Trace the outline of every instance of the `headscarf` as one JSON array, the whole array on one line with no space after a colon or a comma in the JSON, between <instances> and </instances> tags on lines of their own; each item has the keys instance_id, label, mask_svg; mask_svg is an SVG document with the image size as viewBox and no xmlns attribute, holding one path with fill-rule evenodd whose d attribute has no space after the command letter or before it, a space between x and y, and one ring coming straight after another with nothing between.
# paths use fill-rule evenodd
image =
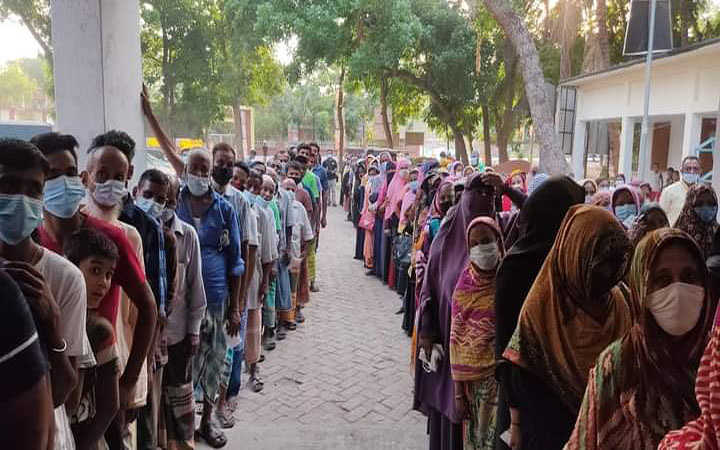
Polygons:
<instances>
[{"instance_id":1,"label":"headscarf","mask_svg":"<svg viewBox=\"0 0 720 450\"><path fill-rule=\"evenodd\" d=\"M665 224L661 227L669 227L669 223L666 215L663 209L656 203L646 203L641 209L639 214L635 219L632 227L629 233L630 242L633 247L637 247L637 245L647 233L654 230L650 228L651 224L648 221L652 214L660 213L665 219Z\"/></svg>"},{"instance_id":2,"label":"headscarf","mask_svg":"<svg viewBox=\"0 0 720 450\"><path fill-rule=\"evenodd\" d=\"M638 314L636 323L624 341L624 353L633 360L630 366L642 368L638 379L628 379L628 383L636 383L638 392L642 394L642 402L638 404L648 416L652 416L652 399L673 392L676 401L674 405L678 408L694 405L693 390L693 378L708 337L715 311L711 309L710 297L706 288L705 303L702 313L694 329L677 342L673 342L655 321L647 306L649 281L656 258L664 247L673 242L682 242L695 257L705 280L707 280L707 272L701 250L692 238L681 230L670 228L662 228L649 233L639 244L634 255L628 278L632 296L632 305Z\"/></svg>"},{"instance_id":3,"label":"headscarf","mask_svg":"<svg viewBox=\"0 0 720 450\"><path fill-rule=\"evenodd\" d=\"M600 323L584 311L583 306L598 301L590 296L594 264L607 254L626 254L629 244L623 228L609 212L601 208L587 205L577 205L570 208L561 226L554 244L524 303L515 333L502 357L523 368L542 380L566 406L571 413L577 414L586 388L588 373L600 353L612 342L624 335L630 327L631 315L628 303L619 286L610 289L605 320ZM615 283L619 282L625 272L625 262L616 268Z\"/></svg>"},{"instance_id":4,"label":"headscarf","mask_svg":"<svg viewBox=\"0 0 720 450\"><path fill-rule=\"evenodd\" d=\"M634 187L630 185L623 185L618 187L612 192L611 199L611 204L614 214L615 207L615 203L618 197L621 192L625 191L629 192L633 200L633 203L636 205L638 213L639 213L643 203L641 195L638 190Z\"/></svg>"},{"instance_id":5,"label":"headscarf","mask_svg":"<svg viewBox=\"0 0 720 450\"><path fill-rule=\"evenodd\" d=\"M681 429L668 433L658 446L658 450L720 450L720 416L717 411L720 406L720 386L717 382L720 378L720 327L715 326L712 337L703 354L695 383L696 398L701 410L700 416L695 420L689 423Z\"/></svg>"},{"instance_id":6,"label":"headscarf","mask_svg":"<svg viewBox=\"0 0 720 450\"><path fill-rule=\"evenodd\" d=\"M580 183L579 183L581 187L585 188L585 184L590 183L594 187L594 191L597 193L598 192L598 188L597 184L594 180L588 178L581 180Z\"/></svg>"},{"instance_id":7,"label":"headscarf","mask_svg":"<svg viewBox=\"0 0 720 450\"><path fill-rule=\"evenodd\" d=\"M408 218L406 216L407 212L413 205L415 201L416 197L416 189L412 189L408 183L405 188L405 192L402 200L400 212L399 223L399 228L404 229L408 222Z\"/></svg>"},{"instance_id":8,"label":"headscarf","mask_svg":"<svg viewBox=\"0 0 720 450\"><path fill-rule=\"evenodd\" d=\"M463 193L460 202L451 212L435 238L431 247L424 281L419 299L420 303L417 319L417 327L421 336L435 336L447 351L449 346L452 294L461 272L468 260L466 244L466 230L471 221L478 216L495 216L494 200L486 186L482 185L479 175L474 175L468 181L467 189ZM461 420L455 409L452 378L451 380L449 358L445 357L441 362L437 372L427 374L418 363L415 368L414 408L429 414L431 408L439 412L456 424Z\"/></svg>"},{"instance_id":9,"label":"headscarf","mask_svg":"<svg viewBox=\"0 0 720 450\"><path fill-rule=\"evenodd\" d=\"M710 192L715 200L716 206L718 201L717 196L712 188L704 183L697 183L688 190L684 206L677 221L674 226L686 232L696 240L703 253L704 257L709 256L712 246L712 242L715 232L718 228L717 220L714 217L712 223L706 223L702 221L695 211L696 204L701 194L705 192Z\"/></svg>"},{"instance_id":10,"label":"headscarf","mask_svg":"<svg viewBox=\"0 0 720 450\"><path fill-rule=\"evenodd\" d=\"M590 205L602 207L610 211L612 208L612 193L608 191L598 191L592 197Z\"/></svg>"},{"instance_id":11,"label":"headscarf","mask_svg":"<svg viewBox=\"0 0 720 450\"><path fill-rule=\"evenodd\" d=\"M495 329L495 313L494 306L496 269L489 271L480 270L468 261L456 285L452 298L452 321L450 335L450 359L452 378L456 381L472 381L493 377L495 365L494 347ZM497 223L489 217L481 216L473 220L468 227L466 237L467 248L470 248L470 231L476 227L486 227L494 233L500 253L501 259L504 254L503 238Z\"/></svg>"},{"instance_id":12,"label":"headscarf","mask_svg":"<svg viewBox=\"0 0 720 450\"><path fill-rule=\"evenodd\" d=\"M402 196L404 193L404 187L409 179L409 172L407 169L409 162L406 160L400 160L397 165L397 169L398 171L388 186L386 196L388 203L385 209L384 220L389 220L394 213L398 214L398 203L402 200Z\"/></svg>"},{"instance_id":13,"label":"headscarf","mask_svg":"<svg viewBox=\"0 0 720 450\"><path fill-rule=\"evenodd\" d=\"M651 232L640 242L634 256L629 274L629 279L634 308L637 312L635 324L623 338L610 346L601 354L591 372L586 393L574 431L566 448L589 450L615 448L655 449L662 438L670 429L677 428L699 415L699 409L693 393L694 377L711 323L710 297L706 295L703 311L695 328L677 343L659 328L647 306L649 278L658 254L669 242L683 242L694 255L698 263L702 265L700 250L687 234L677 229L663 228Z\"/></svg>"},{"instance_id":14,"label":"headscarf","mask_svg":"<svg viewBox=\"0 0 720 450\"><path fill-rule=\"evenodd\" d=\"M553 244L559 227L569 208L584 201L584 190L569 177L561 176L551 178L527 198L518 216L515 226L519 235L518 239L509 250L498 270L496 282L496 359L501 357L516 327L521 308L530 289L543 263Z\"/></svg>"}]
</instances>

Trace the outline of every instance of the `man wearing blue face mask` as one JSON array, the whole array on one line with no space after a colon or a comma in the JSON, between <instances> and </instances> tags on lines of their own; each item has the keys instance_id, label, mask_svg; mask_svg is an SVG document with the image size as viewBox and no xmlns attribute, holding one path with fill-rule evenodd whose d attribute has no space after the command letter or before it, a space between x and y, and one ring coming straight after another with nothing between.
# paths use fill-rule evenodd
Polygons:
<instances>
[{"instance_id":1,"label":"man wearing blue face mask","mask_svg":"<svg viewBox=\"0 0 720 450\"><path fill-rule=\"evenodd\" d=\"M82 273L67 260L37 244L30 236L43 221L43 190L46 177L49 171L49 164L40 151L32 144L20 140L1 139L0 144L0 258L4 260L4 269L17 282L34 314L41 340L45 344L51 369L51 380L55 422L55 436L56 448L73 445L74 441L65 409L74 410L77 406L70 394L75 388L79 377L78 368L79 361L89 358L92 351L85 330L87 299Z\"/></svg>"},{"instance_id":2,"label":"man wearing blue face mask","mask_svg":"<svg viewBox=\"0 0 720 450\"><path fill-rule=\"evenodd\" d=\"M681 176L680 180L672 184L663 190L660 197L659 204L666 213L670 224L674 226L679 217L684 206L688 190L699 181L701 170L699 159L695 156L688 156L683 159L681 167Z\"/></svg>"},{"instance_id":3,"label":"man wearing blue face mask","mask_svg":"<svg viewBox=\"0 0 720 450\"><path fill-rule=\"evenodd\" d=\"M79 182L76 151L77 142L73 136L56 133L46 133L34 137L32 141L42 152L49 164L44 196L45 209L43 223L37 230L39 242L45 247L61 255L65 239L81 228L86 227L101 231L114 242L119 251L119 259L109 293L94 306L100 315L112 323L117 323L121 287L139 313L133 331L133 344L123 362L125 369L119 380L120 410L115 424L107 434L108 442L117 443L124 427L125 408L132 402L131 393L135 388L143 363L146 359L156 320L156 308L153 294L146 279L134 245L130 241L119 223L115 225L101 219L83 213L78 209L85 192L78 187ZM89 173L83 174L87 182L97 179L115 179L128 170L127 160L119 150L113 150L93 152L88 163ZM97 360L99 367L112 362Z\"/></svg>"},{"instance_id":4,"label":"man wearing blue face mask","mask_svg":"<svg viewBox=\"0 0 720 450\"><path fill-rule=\"evenodd\" d=\"M203 393L203 414L198 434L212 446L218 448L227 442L226 436L214 426L211 419L213 409L221 384L226 384L223 373L228 347L224 331L231 336L238 335L244 306L241 296L241 283L245 268L241 253L241 240L237 214L229 203L211 188L211 157L206 150L195 150L190 153L185 170L185 187L180 191L176 213L180 219L194 226L199 236L202 256L202 270L207 303L207 307L200 331L200 349L193 362L193 380Z\"/></svg>"}]
</instances>

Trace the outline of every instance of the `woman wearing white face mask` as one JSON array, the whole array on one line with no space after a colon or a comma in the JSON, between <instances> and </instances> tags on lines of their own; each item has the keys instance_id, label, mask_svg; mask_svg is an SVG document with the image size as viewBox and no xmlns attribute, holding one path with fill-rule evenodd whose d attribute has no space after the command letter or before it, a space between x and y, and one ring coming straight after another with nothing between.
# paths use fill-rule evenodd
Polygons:
<instances>
[{"instance_id":1,"label":"woman wearing white face mask","mask_svg":"<svg viewBox=\"0 0 720 450\"><path fill-rule=\"evenodd\" d=\"M495 343L495 313L494 306L496 269L504 254L503 238L497 224L492 218L483 216L475 219L469 224L467 231L467 244L469 259L458 281L453 294L450 342L450 360L456 408L465 420L464 433L464 446L466 450L494 448L496 435L495 421L497 404L497 384L494 377L495 365L494 347Z\"/></svg>"},{"instance_id":2,"label":"woman wearing white face mask","mask_svg":"<svg viewBox=\"0 0 720 450\"><path fill-rule=\"evenodd\" d=\"M580 413L572 436L565 449L655 449L667 431L678 428L700 415L700 409L694 395L695 377L711 326L714 308L707 293L707 274L700 249L690 236L678 229L662 228L649 233L639 244L635 252L629 275L629 282L632 293L635 323L626 335L609 346L600 356L591 372Z\"/></svg>"}]
</instances>

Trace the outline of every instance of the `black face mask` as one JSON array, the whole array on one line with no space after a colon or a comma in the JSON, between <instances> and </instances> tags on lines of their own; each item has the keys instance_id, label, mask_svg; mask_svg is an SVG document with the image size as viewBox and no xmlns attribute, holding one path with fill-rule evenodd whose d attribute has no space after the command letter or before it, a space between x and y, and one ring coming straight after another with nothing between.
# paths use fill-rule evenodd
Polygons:
<instances>
[{"instance_id":1,"label":"black face mask","mask_svg":"<svg viewBox=\"0 0 720 450\"><path fill-rule=\"evenodd\" d=\"M443 214L443 215L447 213L447 211L451 208L453 204L452 201L442 201L444 202L440 202L440 207Z\"/></svg>"},{"instance_id":2,"label":"black face mask","mask_svg":"<svg viewBox=\"0 0 720 450\"><path fill-rule=\"evenodd\" d=\"M228 167L213 166L212 177L213 179L218 185L223 186L227 185L232 178L233 174L233 169Z\"/></svg>"}]
</instances>

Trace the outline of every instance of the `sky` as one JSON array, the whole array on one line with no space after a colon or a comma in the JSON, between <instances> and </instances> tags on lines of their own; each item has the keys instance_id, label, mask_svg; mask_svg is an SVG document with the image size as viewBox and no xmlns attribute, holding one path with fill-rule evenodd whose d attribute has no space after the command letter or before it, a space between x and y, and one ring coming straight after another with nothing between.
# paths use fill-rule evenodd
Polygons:
<instances>
[{"instance_id":1,"label":"sky","mask_svg":"<svg viewBox=\"0 0 720 450\"><path fill-rule=\"evenodd\" d=\"M0 45L0 67L8 61L23 57L34 57L42 53L40 47L26 28L16 19L11 18L0 23L0 42L7 43L12 43L12 45ZM286 64L290 62L292 49L295 43L287 43L278 45L275 49L275 53L281 63ZM720 0L709 0L715 7L720 8Z\"/></svg>"}]
</instances>

